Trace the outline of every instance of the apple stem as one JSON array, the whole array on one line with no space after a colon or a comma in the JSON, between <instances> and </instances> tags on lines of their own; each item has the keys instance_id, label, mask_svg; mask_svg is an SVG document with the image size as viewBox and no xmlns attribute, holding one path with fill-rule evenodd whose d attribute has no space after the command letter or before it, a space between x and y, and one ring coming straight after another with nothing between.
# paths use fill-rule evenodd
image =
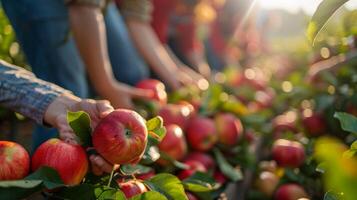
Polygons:
<instances>
[{"instance_id":1,"label":"apple stem","mask_svg":"<svg viewBox=\"0 0 357 200\"><path fill-rule=\"evenodd\" d=\"M111 172L109 180L107 186L110 187L114 174L115 169L117 169L118 168L116 164L112 166L114 167L113 168Z\"/></svg>"}]
</instances>

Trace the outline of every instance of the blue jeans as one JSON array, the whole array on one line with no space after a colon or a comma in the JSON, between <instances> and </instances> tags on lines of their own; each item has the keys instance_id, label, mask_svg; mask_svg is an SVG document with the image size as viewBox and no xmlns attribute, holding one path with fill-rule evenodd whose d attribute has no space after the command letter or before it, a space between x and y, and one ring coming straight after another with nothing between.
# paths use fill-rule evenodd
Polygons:
<instances>
[{"instance_id":1,"label":"blue jeans","mask_svg":"<svg viewBox=\"0 0 357 200\"><path fill-rule=\"evenodd\" d=\"M88 98L90 89L89 87L84 64L76 47L75 42L70 32L68 10L62 0L1 0L3 8L9 19L16 33L17 38L25 54L28 61L37 77L56 84L71 91L78 96L84 98ZM149 76L149 71L143 60L135 49L130 39L123 20L114 3L110 3L104 13L104 17L107 30L108 50L114 74L119 81L132 85L141 80ZM38 126L33 134L33 147L35 148L44 141L57 135L56 130Z\"/></svg>"}]
</instances>

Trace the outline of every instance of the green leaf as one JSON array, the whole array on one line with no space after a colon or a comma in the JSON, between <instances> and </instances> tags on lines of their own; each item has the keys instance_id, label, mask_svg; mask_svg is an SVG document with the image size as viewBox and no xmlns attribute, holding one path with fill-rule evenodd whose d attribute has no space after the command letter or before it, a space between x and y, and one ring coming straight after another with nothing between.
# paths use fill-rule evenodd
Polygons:
<instances>
[{"instance_id":1,"label":"green leaf","mask_svg":"<svg viewBox=\"0 0 357 200\"><path fill-rule=\"evenodd\" d=\"M129 199L132 200L167 200L167 198L163 195L158 192L154 191L148 191L150 192L146 192L142 194L137 195Z\"/></svg>"},{"instance_id":2,"label":"green leaf","mask_svg":"<svg viewBox=\"0 0 357 200\"><path fill-rule=\"evenodd\" d=\"M55 195L64 198L62 199L67 199L86 200L95 200L96 198L94 192L94 186L89 184L81 184L76 186L63 188L60 192L55 193Z\"/></svg>"},{"instance_id":3,"label":"green leaf","mask_svg":"<svg viewBox=\"0 0 357 200\"><path fill-rule=\"evenodd\" d=\"M97 188L96 187L95 192L96 200L126 200L126 198L124 194L119 190L105 186Z\"/></svg>"},{"instance_id":4,"label":"green leaf","mask_svg":"<svg viewBox=\"0 0 357 200\"><path fill-rule=\"evenodd\" d=\"M320 3L320 4L312 17L312 18L309 23L307 31L307 35L310 42L314 43L315 39L317 35L323 28L329 19L335 12L339 8L345 3L349 0L325 0Z\"/></svg>"},{"instance_id":5,"label":"green leaf","mask_svg":"<svg viewBox=\"0 0 357 200\"><path fill-rule=\"evenodd\" d=\"M323 162L319 164L318 164L316 168L316 171L321 173L325 173L327 167L327 163Z\"/></svg>"},{"instance_id":6,"label":"green leaf","mask_svg":"<svg viewBox=\"0 0 357 200\"><path fill-rule=\"evenodd\" d=\"M354 116L350 114L341 112L336 112L333 116L339 120L341 124L341 128L346 131L352 133L357 134L357 117Z\"/></svg>"},{"instance_id":7,"label":"green leaf","mask_svg":"<svg viewBox=\"0 0 357 200\"><path fill-rule=\"evenodd\" d=\"M149 137L150 136L159 142L161 142L163 138L164 138L166 134L166 130L164 126L163 125L163 119L159 116L157 116L147 121L146 124L149 133Z\"/></svg>"},{"instance_id":8,"label":"green leaf","mask_svg":"<svg viewBox=\"0 0 357 200\"><path fill-rule=\"evenodd\" d=\"M152 169L151 167L150 167L138 164L134 165L123 165L120 167L120 171L125 175L139 174L143 174L148 173L153 170Z\"/></svg>"},{"instance_id":9,"label":"green leaf","mask_svg":"<svg viewBox=\"0 0 357 200\"><path fill-rule=\"evenodd\" d=\"M90 118L88 114L86 112L82 111L76 112L72 112L68 111L67 114L67 120L70 126L79 139L80 144L85 147L92 146L91 137L91 132L92 132L90 124Z\"/></svg>"},{"instance_id":10,"label":"green leaf","mask_svg":"<svg viewBox=\"0 0 357 200\"><path fill-rule=\"evenodd\" d=\"M22 199L42 189L42 181L40 180L15 180L13 181L0 181L0 199Z\"/></svg>"},{"instance_id":11,"label":"green leaf","mask_svg":"<svg viewBox=\"0 0 357 200\"><path fill-rule=\"evenodd\" d=\"M40 168L33 173L26 177L25 180L39 180L43 181L43 184L46 188L51 190L57 188L65 186L58 173L56 170L50 167L47 167L45 166Z\"/></svg>"},{"instance_id":12,"label":"green leaf","mask_svg":"<svg viewBox=\"0 0 357 200\"><path fill-rule=\"evenodd\" d=\"M233 168L224 157L220 151L216 148L213 151L215 155L218 165L222 173L228 178L233 181L238 181L243 179L243 177L242 173L240 169Z\"/></svg>"},{"instance_id":13,"label":"green leaf","mask_svg":"<svg viewBox=\"0 0 357 200\"><path fill-rule=\"evenodd\" d=\"M145 181L145 182L151 190L159 192L164 195L165 195L168 200L188 200L184 190L184 188L180 180L175 176L170 174L163 173L155 176L149 180Z\"/></svg>"},{"instance_id":14,"label":"green leaf","mask_svg":"<svg viewBox=\"0 0 357 200\"><path fill-rule=\"evenodd\" d=\"M324 198L323 200L339 200L343 199L341 194L334 192L330 191L325 193Z\"/></svg>"}]
</instances>

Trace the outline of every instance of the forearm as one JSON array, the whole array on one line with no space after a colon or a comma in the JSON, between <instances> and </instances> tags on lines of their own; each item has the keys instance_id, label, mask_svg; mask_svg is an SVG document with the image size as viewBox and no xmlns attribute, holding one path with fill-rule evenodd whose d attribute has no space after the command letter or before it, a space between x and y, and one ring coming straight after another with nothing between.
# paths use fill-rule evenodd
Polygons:
<instances>
[{"instance_id":1,"label":"forearm","mask_svg":"<svg viewBox=\"0 0 357 200\"><path fill-rule=\"evenodd\" d=\"M154 31L148 23L139 21L139 20L129 18L127 21L129 32L133 39L134 43L147 62L148 62L153 71L173 88L175 89L179 87L179 83L174 77L177 71L177 66L168 53L165 48L160 42L157 37Z\"/></svg>"},{"instance_id":2,"label":"forearm","mask_svg":"<svg viewBox=\"0 0 357 200\"><path fill-rule=\"evenodd\" d=\"M107 50L105 26L102 14L100 8L88 5L75 4L69 6L69 12L71 28L74 37L78 48L87 69L87 72L92 83L96 90L100 95L105 97L109 93L108 88L115 81L113 73L111 67Z\"/></svg>"},{"instance_id":3,"label":"forearm","mask_svg":"<svg viewBox=\"0 0 357 200\"><path fill-rule=\"evenodd\" d=\"M38 79L30 72L18 67L9 64L2 61L0 61L0 105L20 113L36 121L37 123L41 124L43 123L45 114L47 109L52 102L60 96L65 94L69 94L70 92L59 87L55 85Z\"/></svg>"}]
</instances>

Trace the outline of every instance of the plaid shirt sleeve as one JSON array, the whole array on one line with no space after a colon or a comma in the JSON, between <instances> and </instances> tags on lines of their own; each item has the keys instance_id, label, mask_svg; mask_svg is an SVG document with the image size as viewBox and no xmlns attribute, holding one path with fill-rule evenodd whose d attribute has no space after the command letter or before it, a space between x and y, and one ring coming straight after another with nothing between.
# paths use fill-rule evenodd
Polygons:
<instances>
[{"instance_id":1,"label":"plaid shirt sleeve","mask_svg":"<svg viewBox=\"0 0 357 200\"><path fill-rule=\"evenodd\" d=\"M124 17L127 18L133 18L146 22L150 22L151 20L151 16L153 8L153 6L151 0L123 0L122 3L120 10Z\"/></svg>"},{"instance_id":2,"label":"plaid shirt sleeve","mask_svg":"<svg viewBox=\"0 0 357 200\"><path fill-rule=\"evenodd\" d=\"M9 64L5 62L0 60L0 105L6 107L22 114L34 120L39 124L43 124L43 117L48 106L59 96L69 91L48 82L46 82L36 78L32 73L26 70Z\"/></svg>"}]
</instances>

